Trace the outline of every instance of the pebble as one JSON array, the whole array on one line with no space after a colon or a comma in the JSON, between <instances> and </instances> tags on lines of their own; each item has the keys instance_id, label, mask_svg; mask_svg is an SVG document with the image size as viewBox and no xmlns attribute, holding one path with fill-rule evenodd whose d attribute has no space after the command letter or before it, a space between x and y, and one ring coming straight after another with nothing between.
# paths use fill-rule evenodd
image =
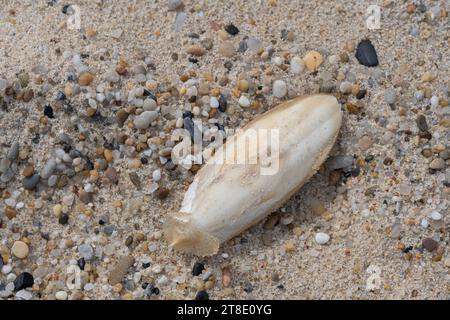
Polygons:
<instances>
[{"instance_id":1,"label":"pebble","mask_svg":"<svg viewBox=\"0 0 450 320\"><path fill-rule=\"evenodd\" d=\"M90 73L88 72L84 72L79 75L78 82L80 86L86 86L90 85L93 80L94 80L94 76Z\"/></svg>"},{"instance_id":2,"label":"pebble","mask_svg":"<svg viewBox=\"0 0 450 320\"><path fill-rule=\"evenodd\" d=\"M384 97L386 103L392 105L390 104L394 104L396 100L396 91L393 89L391 88L386 90Z\"/></svg>"},{"instance_id":3,"label":"pebble","mask_svg":"<svg viewBox=\"0 0 450 320\"><path fill-rule=\"evenodd\" d=\"M427 227L428 229L429 224L427 219L425 218L424 217L421 221L421 224L422 228L426 229Z\"/></svg>"},{"instance_id":4,"label":"pebble","mask_svg":"<svg viewBox=\"0 0 450 320\"><path fill-rule=\"evenodd\" d=\"M115 70L112 70L108 72L104 75L104 77L107 82L114 83L118 82L120 80L120 76L119 75Z\"/></svg>"},{"instance_id":5,"label":"pebble","mask_svg":"<svg viewBox=\"0 0 450 320\"><path fill-rule=\"evenodd\" d=\"M48 160L44 167L41 171L40 175L42 179L47 179L52 175L56 168L57 162L56 164L56 160L52 158Z\"/></svg>"},{"instance_id":6,"label":"pebble","mask_svg":"<svg viewBox=\"0 0 450 320\"><path fill-rule=\"evenodd\" d=\"M431 252L435 250L437 248L438 244L434 239L430 238L426 238L422 240L422 245L427 251Z\"/></svg>"},{"instance_id":7,"label":"pebble","mask_svg":"<svg viewBox=\"0 0 450 320\"><path fill-rule=\"evenodd\" d=\"M107 171L106 169L105 171L105 175L108 180L113 184L117 182L118 178L118 174L116 169L112 167L108 167Z\"/></svg>"},{"instance_id":8,"label":"pebble","mask_svg":"<svg viewBox=\"0 0 450 320\"><path fill-rule=\"evenodd\" d=\"M226 98L222 95L220 95L218 100L219 104L219 108L218 106L219 111L224 112L226 111L228 103L227 102Z\"/></svg>"},{"instance_id":9,"label":"pebble","mask_svg":"<svg viewBox=\"0 0 450 320\"><path fill-rule=\"evenodd\" d=\"M156 110L157 106L157 104L155 100L151 98L148 98L144 100L143 105L143 109L146 111L152 111Z\"/></svg>"},{"instance_id":10,"label":"pebble","mask_svg":"<svg viewBox=\"0 0 450 320\"><path fill-rule=\"evenodd\" d=\"M186 53L196 56L203 56L206 52L206 50L205 49L201 47L196 45L192 45L186 49Z\"/></svg>"},{"instance_id":11,"label":"pebble","mask_svg":"<svg viewBox=\"0 0 450 320\"><path fill-rule=\"evenodd\" d=\"M441 158L437 158L433 160L432 160L430 164L429 163L429 168L435 170L439 170L444 168L445 166L445 161Z\"/></svg>"},{"instance_id":12,"label":"pebble","mask_svg":"<svg viewBox=\"0 0 450 320\"><path fill-rule=\"evenodd\" d=\"M87 261L91 261L94 257L94 250L91 245L87 244L83 244L78 247L78 251L82 258L83 258Z\"/></svg>"},{"instance_id":13,"label":"pebble","mask_svg":"<svg viewBox=\"0 0 450 320\"><path fill-rule=\"evenodd\" d=\"M170 190L165 188L160 188L156 191L156 195L159 200L163 200L167 198L170 193Z\"/></svg>"},{"instance_id":14,"label":"pebble","mask_svg":"<svg viewBox=\"0 0 450 320\"><path fill-rule=\"evenodd\" d=\"M283 98L287 93L287 86L285 82L281 80L275 80L273 84L273 95L278 98Z\"/></svg>"},{"instance_id":15,"label":"pebble","mask_svg":"<svg viewBox=\"0 0 450 320\"><path fill-rule=\"evenodd\" d=\"M17 142L10 147L10 148L7 153L7 156L6 156L8 160L13 161L17 159L19 155L20 144Z\"/></svg>"},{"instance_id":16,"label":"pebble","mask_svg":"<svg viewBox=\"0 0 450 320\"><path fill-rule=\"evenodd\" d=\"M242 95L241 96L238 101L239 105L244 108L248 107L250 106L250 102L248 98L246 96Z\"/></svg>"},{"instance_id":17,"label":"pebble","mask_svg":"<svg viewBox=\"0 0 450 320\"><path fill-rule=\"evenodd\" d=\"M252 51L256 52L262 49L262 43L260 40L253 37L249 37L247 40L247 48Z\"/></svg>"},{"instance_id":18,"label":"pebble","mask_svg":"<svg viewBox=\"0 0 450 320\"><path fill-rule=\"evenodd\" d=\"M352 92L352 83L351 83L348 81L344 81L340 84L339 88L340 92L346 94L348 94Z\"/></svg>"},{"instance_id":19,"label":"pebble","mask_svg":"<svg viewBox=\"0 0 450 320\"><path fill-rule=\"evenodd\" d=\"M433 210L430 215L430 218L435 221L440 221L442 218L442 214L441 214L437 211Z\"/></svg>"},{"instance_id":20,"label":"pebble","mask_svg":"<svg viewBox=\"0 0 450 320\"><path fill-rule=\"evenodd\" d=\"M365 66L369 67L373 67L378 65L379 63L376 51L372 43L368 40L362 40L358 45L355 57L356 57L359 63Z\"/></svg>"},{"instance_id":21,"label":"pebble","mask_svg":"<svg viewBox=\"0 0 450 320\"><path fill-rule=\"evenodd\" d=\"M159 169L155 169L157 170L153 171L152 176L153 180L156 182L160 180L161 180L161 170Z\"/></svg>"},{"instance_id":22,"label":"pebble","mask_svg":"<svg viewBox=\"0 0 450 320\"><path fill-rule=\"evenodd\" d=\"M328 234L324 233L316 233L315 238L315 240L317 243L322 245L327 243L330 239L330 236Z\"/></svg>"},{"instance_id":23,"label":"pebble","mask_svg":"<svg viewBox=\"0 0 450 320\"><path fill-rule=\"evenodd\" d=\"M41 176L40 175L36 173L30 177L27 177L23 178L22 183L23 187L28 190L33 190L36 186L41 178Z\"/></svg>"},{"instance_id":24,"label":"pebble","mask_svg":"<svg viewBox=\"0 0 450 320\"><path fill-rule=\"evenodd\" d=\"M139 129L146 129L149 127L150 123L157 119L158 115L159 114L155 111L145 111L142 113L134 119L134 125Z\"/></svg>"},{"instance_id":25,"label":"pebble","mask_svg":"<svg viewBox=\"0 0 450 320\"><path fill-rule=\"evenodd\" d=\"M214 109L218 108L220 104L219 105L219 100L215 97L211 97L210 100L210 104L211 108L215 108Z\"/></svg>"},{"instance_id":26,"label":"pebble","mask_svg":"<svg viewBox=\"0 0 450 320\"><path fill-rule=\"evenodd\" d=\"M60 291L56 292L55 296L56 300L67 300L68 296L68 293L65 291Z\"/></svg>"},{"instance_id":27,"label":"pebble","mask_svg":"<svg viewBox=\"0 0 450 320\"><path fill-rule=\"evenodd\" d=\"M439 105L439 98L436 96L432 96L430 100L430 104L434 107L440 106Z\"/></svg>"},{"instance_id":28,"label":"pebble","mask_svg":"<svg viewBox=\"0 0 450 320\"><path fill-rule=\"evenodd\" d=\"M15 297L16 299L23 300L31 300L33 296L31 292L26 290L20 290L16 292Z\"/></svg>"},{"instance_id":29,"label":"pebble","mask_svg":"<svg viewBox=\"0 0 450 320\"><path fill-rule=\"evenodd\" d=\"M369 149L372 145L373 143L370 137L366 136L364 136L358 140L358 144L361 149L361 150L365 151Z\"/></svg>"},{"instance_id":30,"label":"pebble","mask_svg":"<svg viewBox=\"0 0 450 320\"><path fill-rule=\"evenodd\" d=\"M134 258L131 256L123 256L125 257L121 257L109 275L108 279L110 285L115 285L121 282L127 273L129 268L134 264Z\"/></svg>"},{"instance_id":31,"label":"pebble","mask_svg":"<svg viewBox=\"0 0 450 320\"><path fill-rule=\"evenodd\" d=\"M27 257L29 253L29 248L27 244L21 241L15 241L11 249L11 253L16 257L20 259L23 259Z\"/></svg>"},{"instance_id":32,"label":"pebble","mask_svg":"<svg viewBox=\"0 0 450 320\"><path fill-rule=\"evenodd\" d=\"M232 24L230 24L224 27L225 31L231 35L233 35L233 36L238 34L239 33L239 29L234 25Z\"/></svg>"},{"instance_id":33,"label":"pebble","mask_svg":"<svg viewBox=\"0 0 450 320\"><path fill-rule=\"evenodd\" d=\"M310 51L306 53L307 54L303 57L303 61L305 65L309 72L315 72L322 63L323 62L323 58L321 54L319 52L315 51Z\"/></svg>"},{"instance_id":34,"label":"pebble","mask_svg":"<svg viewBox=\"0 0 450 320\"><path fill-rule=\"evenodd\" d=\"M220 44L219 47L218 51L220 55L230 58L234 56L236 52L236 50L234 46L231 42L225 41Z\"/></svg>"},{"instance_id":35,"label":"pebble","mask_svg":"<svg viewBox=\"0 0 450 320\"><path fill-rule=\"evenodd\" d=\"M22 272L14 281L14 290L17 291L27 288L32 287L34 283L34 279L32 275L30 273L26 272Z\"/></svg>"},{"instance_id":36,"label":"pebble","mask_svg":"<svg viewBox=\"0 0 450 320\"><path fill-rule=\"evenodd\" d=\"M198 276L202 274L202 273L205 269L204 264L200 262L196 262L193 267L192 271L192 275L194 276Z\"/></svg>"},{"instance_id":37,"label":"pebble","mask_svg":"<svg viewBox=\"0 0 450 320\"><path fill-rule=\"evenodd\" d=\"M420 131L424 132L428 132L429 129L428 128L427 122L425 116L422 114L421 114L416 117L416 121L417 127L418 127Z\"/></svg>"},{"instance_id":38,"label":"pebble","mask_svg":"<svg viewBox=\"0 0 450 320\"><path fill-rule=\"evenodd\" d=\"M290 62L290 69L291 73L296 74L298 74L304 71L305 67L305 63L303 61L300 57L293 57Z\"/></svg>"}]
</instances>

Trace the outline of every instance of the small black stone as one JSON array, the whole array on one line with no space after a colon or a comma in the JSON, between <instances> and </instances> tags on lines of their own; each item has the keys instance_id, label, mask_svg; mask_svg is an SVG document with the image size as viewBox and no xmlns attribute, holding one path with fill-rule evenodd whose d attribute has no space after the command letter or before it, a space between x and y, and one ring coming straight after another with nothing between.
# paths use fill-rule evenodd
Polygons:
<instances>
[{"instance_id":1,"label":"small black stone","mask_svg":"<svg viewBox=\"0 0 450 320\"><path fill-rule=\"evenodd\" d=\"M34 279L32 275L31 274L27 272L22 272L14 281L14 290L17 291L30 287L32 287L34 283Z\"/></svg>"},{"instance_id":2,"label":"small black stone","mask_svg":"<svg viewBox=\"0 0 450 320\"><path fill-rule=\"evenodd\" d=\"M52 107L49 105L48 105L44 107L44 115L51 119L54 118L54 115Z\"/></svg>"},{"instance_id":3,"label":"small black stone","mask_svg":"<svg viewBox=\"0 0 450 320\"><path fill-rule=\"evenodd\" d=\"M235 36L233 35L237 35L239 33L239 29L234 25L232 24L228 24L230 25L225 26L225 31L229 33L229 34Z\"/></svg>"},{"instance_id":4,"label":"small black stone","mask_svg":"<svg viewBox=\"0 0 450 320\"><path fill-rule=\"evenodd\" d=\"M141 287L143 287L141 288L145 290L148 286L150 284L148 282L143 282L145 283L142 283Z\"/></svg>"},{"instance_id":5,"label":"small black stone","mask_svg":"<svg viewBox=\"0 0 450 320\"><path fill-rule=\"evenodd\" d=\"M149 162L147 157L141 157L141 163L145 165L149 163L147 162Z\"/></svg>"},{"instance_id":6,"label":"small black stone","mask_svg":"<svg viewBox=\"0 0 450 320\"><path fill-rule=\"evenodd\" d=\"M367 91L365 89L361 89L361 91L360 89L356 95L356 98L360 100L361 99L363 99L366 95Z\"/></svg>"},{"instance_id":7,"label":"small black stone","mask_svg":"<svg viewBox=\"0 0 450 320\"><path fill-rule=\"evenodd\" d=\"M219 100L218 98L219 105L218 109L220 110L218 111L225 112L227 108L227 101L223 95L220 95Z\"/></svg>"},{"instance_id":8,"label":"small black stone","mask_svg":"<svg viewBox=\"0 0 450 320\"><path fill-rule=\"evenodd\" d=\"M190 103L194 103L197 99L197 96L190 96L188 100Z\"/></svg>"},{"instance_id":9,"label":"small black stone","mask_svg":"<svg viewBox=\"0 0 450 320\"><path fill-rule=\"evenodd\" d=\"M205 291L198 291L196 295L195 300L209 300L209 296L207 292Z\"/></svg>"},{"instance_id":10,"label":"small black stone","mask_svg":"<svg viewBox=\"0 0 450 320\"><path fill-rule=\"evenodd\" d=\"M150 267L151 264L149 263L151 262L145 262L147 263L143 263L142 266L145 270L147 268Z\"/></svg>"},{"instance_id":11,"label":"small black stone","mask_svg":"<svg viewBox=\"0 0 450 320\"><path fill-rule=\"evenodd\" d=\"M64 214L61 215L58 220L61 225L65 225L67 224L69 219L69 215L64 213Z\"/></svg>"},{"instance_id":12,"label":"small black stone","mask_svg":"<svg viewBox=\"0 0 450 320\"><path fill-rule=\"evenodd\" d=\"M189 62L196 64L198 63L198 59L191 57L188 58Z\"/></svg>"},{"instance_id":13,"label":"small black stone","mask_svg":"<svg viewBox=\"0 0 450 320\"><path fill-rule=\"evenodd\" d=\"M86 263L84 258L81 258L77 260L77 264L81 270L84 270L85 266Z\"/></svg>"},{"instance_id":14,"label":"small black stone","mask_svg":"<svg viewBox=\"0 0 450 320\"><path fill-rule=\"evenodd\" d=\"M160 293L160 289L156 287L153 287L151 291L153 293L151 294L159 295Z\"/></svg>"},{"instance_id":15,"label":"small black stone","mask_svg":"<svg viewBox=\"0 0 450 320\"><path fill-rule=\"evenodd\" d=\"M362 40L358 45L355 57L356 57L360 64L370 67L373 67L378 65L379 64L377 54L375 49L371 42L368 40Z\"/></svg>"},{"instance_id":16,"label":"small black stone","mask_svg":"<svg viewBox=\"0 0 450 320\"><path fill-rule=\"evenodd\" d=\"M201 274L204 269L205 271L205 268L203 264L204 263L198 262L196 262L193 267L192 271L192 275L195 276L197 276Z\"/></svg>"},{"instance_id":17,"label":"small black stone","mask_svg":"<svg viewBox=\"0 0 450 320\"><path fill-rule=\"evenodd\" d=\"M231 70L233 66L232 62L230 61L226 61L224 64L224 66L227 70Z\"/></svg>"},{"instance_id":18,"label":"small black stone","mask_svg":"<svg viewBox=\"0 0 450 320\"><path fill-rule=\"evenodd\" d=\"M409 253L412 249L413 251L413 246L410 246L406 247L403 251L403 253Z\"/></svg>"},{"instance_id":19,"label":"small black stone","mask_svg":"<svg viewBox=\"0 0 450 320\"><path fill-rule=\"evenodd\" d=\"M369 162L373 160L374 159L374 155L368 155L365 159L366 162Z\"/></svg>"},{"instance_id":20,"label":"small black stone","mask_svg":"<svg viewBox=\"0 0 450 320\"><path fill-rule=\"evenodd\" d=\"M422 114L421 114L417 116L416 121L417 126L421 132L428 132L429 129L427 123L426 117Z\"/></svg>"},{"instance_id":21,"label":"small black stone","mask_svg":"<svg viewBox=\"0 0 450 320\"><path fill-rule=\"evenodd\" d=\"M194 139L194 131L195 133L194 125L195 127L193 120L191 118L187 117L185 117L183 123L184 129L186 129L189 133L192 139Z\"/></svg>"},{"instance_id":22,"label":"small black stone","mask_svg":"<svg viewBox=\"0 0 450 320\"><path fill-rule=\"evenodd\" d=\"M105 223L105 221L101 219L97 222L101 225L104 225Z\"/></svg>"}]
</instances>

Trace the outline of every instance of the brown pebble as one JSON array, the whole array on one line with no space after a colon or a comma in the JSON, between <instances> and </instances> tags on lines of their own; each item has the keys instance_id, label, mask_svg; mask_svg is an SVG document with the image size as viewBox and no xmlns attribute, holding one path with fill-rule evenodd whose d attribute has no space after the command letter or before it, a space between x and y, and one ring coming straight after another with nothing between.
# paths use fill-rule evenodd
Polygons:
<instances>
[{"instance_id":1,"label":"brown pebble","mask_svg":"<svg viewBox=\"0 0 450 320\"><path fill-rule=\"evenodd\" d=\"M167 198L170 192L170 190L165 188L160 188L156 191L156 195L158 199L163 200Z\"/></svg>"},{"instance_id":2,"label":"brown pebble","mask_svg":"<svg viewBox=\"0 0 450 320\"><path fill-rule=\"evenodd\" d=\"M438 244L434 239L430 238L426 238L422 240L422 245L427 251L431 252L435 250L437 248Z\"/></svg>"},{"instance_id":3,"label":"brown pebble","mask_svg":"<svg viewBox=\"0 0 450 320\"><path fill-rule=\"evenodd\" d=\"M121 109L116 113L116 120L120 128L121 128L127 119L129 114L125 111L125 110Z\"/></svg>"},{"instance_id":4,"label":"brown pebble","mask_svg":"<svg viewBox=\"0 0 450 320\"><path fill-rule=\"evenodd\" d=\"M222 283L223 287L228 288L231 284L231 271L229 267L224 267L222 270Z\"/></svg>"},{"instance_id":5,"label":"brown pebble","mask_svg":"<svg viewBox=\"0 0 450 320\"><path fill-rule=\"evenodd\" d=\"M279 220L279 215L277 214L273 214L268 217L263 226L263 228L267 230L271 230L278 224Z\"/></svg>"},{"instance_id":6,"label":"brown pebble","mask_svg":"<svg viewBox=\"0 0 450 320\"><path fill-rule=\"evenodd\" d=\"M119 75L124 76L128 73L128 71L126 67L120 64L118 66L117 64L116 71Z\"/></svg>"},{"instance_id":7,"label":"brown pebble","mask_svg":"<svg viewBox=\"0 0 450 320\"><path fill-rule=\"evenodd\" d=\"M236 52L236 50L231 42L226 41L221 43L218 50L220 55L221 55L228 58L233 57Z\"/></svg>"},{"instance_id":8,"label":"brown pebble","mask_svg":"<svg viewBox=\"0 0 450 320\"><path fill-rule=\"evenodd\" d=\"M120 259L114 268L111 272L108 279L110 285L115 285L121 282L127 273L129 268L134 264L134 258L131 256L127 256L120 258Z\"/></svg>"},{"instance_id":9,"label":"brown pebble","mask_svg":"<svg viewBox=\"0 0 450 320\"><path fill-rule=\"evenodd\" d=\"M80 74L78 81L79 85L84 86L88 86L94 80L94 76L90 73L88 72L84 72Z\"/></svg>"},{"instance_id":10,"label":"brown pebble","mask_svg":"<svg viewBox=\"0 0 450 320\"><path fill-rule=\"evenodd\" d=\"M26 89L23 93L23 97L22 97L24 102L28 102L31 101L34 96L34 91L31 89Z\"/></svg>"},{"instance_id":11,"label":"brown pebble","mask_svg":"<svg viewBox=\"0 0 450 320\"><path fill-rule=\"evenodd\" d=\"M141 182L139 177L136 172L130 172L129 175L130 180L137 189L141 189Z\"/></svg>"},{"instance_id":12,"label":"brown pebble","mask_svg":"<svg viewBox=\"0 0 450 320\"><path fill-rule=\"evenodd\" d=\"M186 50L187 53L196 56L200 56L204 55L206 51L205 49L201 47L196 45L189 46Z\"/></svg>"},{"instance_id":13,"label":"brown pebble","mask_svg":"<svg viewBox=\"0 0 450 320\"><path fill-rule=\"evenodd\" d=\"M11 220L12 219L16 217L17 213L17 212L15 208L7 207L6 207L4 211L4 213L7 218Z\"/></svg>"},{"instance_id":14,"label":"brown pebble","mask_svg":"<svg viewBox=\"0 0 450 320\"><path fill-rule=\"evenodd\" d=\"M22 174L23 176L28 177L32 176L34 173L34 166L32 164L29 164L23 169Z\"/></svg>"},{"instance_id":15,"label":"brown pebble","mask_svg":"<svg viewBox=\"0 0 450 320\"><path fill-rule=\"evenodd\" d=\"M118 174L115 168L111 167L109 167L105 172L105 176L107 177L111 184L112 183L116 183L118 179Z\"/></svg>"},{"instance_id":16,"label":"brown pebble","mask_svg":"<svg viewBox=\"0 0 450 320\"><path fill-rule=\"evenodd\" d=\"M88 204L88 203L92 202L92 193L89 193L83 190L79 191L79 198L84 204Z\"/></svg>"}]
</instances>

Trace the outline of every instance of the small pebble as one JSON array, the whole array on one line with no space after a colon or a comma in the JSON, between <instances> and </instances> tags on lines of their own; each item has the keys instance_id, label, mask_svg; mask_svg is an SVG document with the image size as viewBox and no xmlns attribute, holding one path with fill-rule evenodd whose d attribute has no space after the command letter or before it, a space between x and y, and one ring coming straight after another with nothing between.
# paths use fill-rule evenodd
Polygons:
<instances>
[{"instance_id":1,"label":"small pebble","mask_svg":"<svg viewBox=\"0 0 450 320\"><path fill-rule=\"evenodd\" d=\"M373 67L378 65L379 64L378 59L378 57L375 49L372 43L368 40L362 40L358 45L356 53L356 57L360 64L361 64L368 67Z\"/></svg>"},{"instance_id":2,"label":"small pebble","mask_svg":"<svg viewBox=\"0 0 450 320\"><path fill-rule=\"evenodd\" d=\"M142 113L134 119L134 123L137 129L146 129L149 127L150 123L157 119L158 115L159 114L155 111L145 111Z\"/></svg>"},{"instance_id":3,"label":"small pebble","mask_svg":"<svg viewBox=\"0 0 450 320\"><path fill-rule=\"evenodd\" d=\"M273 84L273 95L278 98L283 98L287 93L287 86L285 82L281 80L275 80ZM242 106L240 102L239 104Z\"/></svg>"},{"instance_id":4,"label":"small pebble","mask_svg":"<svg viewBox=\"0 0 450 320\"><path fill-rule=\"evenodd\" d=\"M427 251L431 252L435 250L437 248L438 244L434 239L430 238L426 238L422 240L422 245Z\"/></svg>"},{"instance_id":5,"label":"small pebble","mask_svg":"<svg viewBox=\"0 0 450 320\"><path fill-rule=\"evenodd\" d=\"M14 281L14 290L17 291L27 288L32 287L34 283L34 279L32 275L30 273L26 272L22 272Z\"/></svg>"},{"instance_id":6,"label":"small pebble","mask_svg":"<svg viewBox=\"0 0 450 320\"><path fill-rule=\"evenodd\" d=\"M328 234L324 233L317 233L315 236L315 240L317 243L322 245L327 243L329 241L330 237Z\"/></svg>"},{"instance_id":7,"label":"small pebble","mask_svg":"<svg viewBox=\"0 0 450 320\"><path fill-rule=\"evenodd\" d=\"M241 107L245 108L250 106L250 102L248 98L246 96L242 95L240 96L242 97L240 97L238 102Z\"/></svg>"},{"instance_id":8,"label":"small pebble","mask_svg":"<svg viewBox=\"0 0 450 320\"><path fill-rule=\"evenodd\" d=\"M430 217L432 220L436 221L440 221L442 219L442 215L437 211L436 212L435 210L431 212Z\"/></svg>"},{"instance_id":9,"label":"small pebble","mask_svg":"<svg viewBox=\"0 0 450 320\"><path fill-rule=\"evenodd\" d=\"M56 300L67 300L68 296L67 292L65 291L60 291L56 292L55 296Z\"/></svg>"},{"instance_id":10,"label":"small pebble","mask_svg":"<svg viewBox=\"0 0 450 320\"><path fill-rule=\"evenodd\" d=\"M134 263L134 258L131 256L125 256L119 259L119 260L111 272L108 278L110 286L111 285L115 285L121 282L125 276L128 272L128 270Z\"/></svg>"},{"instance_id":11,"label":"small pebble","mask_svg":"<svg viewBox=\"0 0 450 320\"><path fill-rule=\"evenodd\" d=\"M87 261L91 261L94 257L94 250L91 245L87 244L83 244L78 247L78 251L82 258L83 258Z\"/></svg>"},{"instance_id":12,"label":"small pebble","mask_svg":"<svg viewBox=\"0 0 450 320\"><path fill-rule=\"evenodd\" d=\"M11 249L11 253L16 257L20 259L23 259L27 257L29 253L29 248L27 244L21 241L15 241Z\"/></svg>"}]
</instances>

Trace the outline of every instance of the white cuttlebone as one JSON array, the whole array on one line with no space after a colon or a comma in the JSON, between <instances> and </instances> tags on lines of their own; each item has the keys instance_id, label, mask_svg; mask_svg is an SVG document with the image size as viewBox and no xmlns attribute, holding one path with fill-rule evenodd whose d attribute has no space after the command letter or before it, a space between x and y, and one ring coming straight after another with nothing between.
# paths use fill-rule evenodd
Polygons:
<instances>
[{"instance_id":1,"label":"white cuttlebone","mask_svg":"<svg viewBox=\"0 0 450 320\"><path fill-rule=\"evenodd\" d=\"M245 129L279 129L279 170L273 175L260 175L260 164L214 164L214 161L223 155L223 149L216 152L208 162L200 169L185 195L180 211L169 214L164 226L164 234L170 246L176 249L202 256L217 254L220 244L232 238L251 226L259 222L289 199L297 190L313 176L327 157L338 135L342 120L341 108L336 98L330 95L318 94L294 99L283 103L256 118L236 134L233 139L229 138L224 146L225 152L237 153L235 146L240 139L245 139ZM249 150L254 146L249 145Z\"/></svg>"}]
</instances>

